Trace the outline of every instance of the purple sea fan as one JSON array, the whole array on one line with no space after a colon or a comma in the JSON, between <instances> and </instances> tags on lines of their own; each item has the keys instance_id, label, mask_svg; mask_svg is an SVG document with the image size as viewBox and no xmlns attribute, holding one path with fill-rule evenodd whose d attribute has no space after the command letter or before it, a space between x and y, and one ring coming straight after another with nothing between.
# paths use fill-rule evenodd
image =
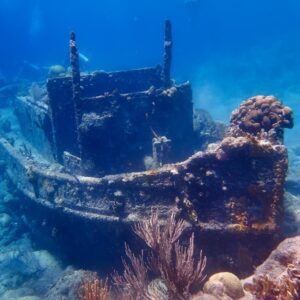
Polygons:
<instances>
[{"instance_id":1,"label":"purple sea fan","mask_svg":"<svg viewBox=\"0 0 300 300\"><path fill-rule=\"evenodd\" d=\"M112 275L113 282L115 286L120 299L125 300L130 299L134 299L138 300L147 299L147 287L149 282L148 275L148 268L144 261L144 256L143 251L139 256L135 256L126 243L125 246L125 252L128 259L128 263L125 259L122 260L124 268L123 274L121 275L116 272Z\"/></svg>"},{"instance_id":2,"label":"purple sea fan","mask_svg":"<svg viewBox=\"0 0 300 300\"><path fill-rule=\"evenodd\" d=\"M191 289L199 286L205 278L204 271L206 264L206 258L201 251L195 256L195 238L193 233L188 241L187 246L182 245L180 238L186 228L185 221L181 219L177 220L174 212L172 213L164 225L161 224L157 210L152 210L150 218L135 225L134 231L146 244L149 248L145 257L143 252L136 257L126 244L125 249L128 260L123 260L124 270L122 275L115 273L113 276L113 282L117 289L118 299L153 300L153 293L150 294L149 289L151 277L155 276L159 280L166 286L166 293L167 299L178 300L184 300L189 299L192 293Z\"/></svg>"},{"instance_id":3,"label":"purple sea fan","mask_svg":"<svg viewBox=\"0 0 300 300\"><path fill-rule=\"evenodd\" d=\"M152 271L157 272L159 276L165 283L167 287L170 299L188 299L191 294L191 287L198 285L205 279L204 272L206 264L206 259L201 250L198 257L195 257L194 233L190 238L187 246L182 246L179 240L186 228L184 220L176 220L175 213L172 213L168 219L165 226L160 226L159 217L157 211L153 209L150 219L141 222L136 225L134 229L136 234L143 239L148 246L152 249L152 253L150 261L150 267Z\"/></svg>"}]
</instances>

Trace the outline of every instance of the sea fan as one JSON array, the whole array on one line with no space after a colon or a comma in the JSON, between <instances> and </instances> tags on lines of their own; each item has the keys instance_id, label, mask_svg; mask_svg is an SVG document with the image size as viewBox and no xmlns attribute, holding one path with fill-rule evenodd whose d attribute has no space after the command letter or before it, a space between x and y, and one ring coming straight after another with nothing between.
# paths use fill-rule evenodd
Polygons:
<instances>
[{"instance_id":1,"label":"sea fan","mask_svg":"<svg viewBox=\"0 0 300 300\"><path fill-rule=\"evenodd\" d=\"M139 223L134 227L134 231L147 245L150 249L150 255L147 257L148 265L145 264L145 259L143 253L139 256L135 256L126 245L126 253L131 265L124 261L124 275L114 274L113 279L118 291L120 299L153 299L154 298L149 296L148 287L150 282L148 273L157 275L165 284L167 288L167 295L169 299L188 299L191 295L191 288L199 285L205 279L204 272L206 264L206 257L202 255L202 250L195 258L194 233L190 238L187 246L183 246L179 240L185 229L185 224L183 220L176 220L175 213L172 213L168 219L165 226L161 226L159 219L158 212L154 209L149 219Z\"/></svg>"}]
</instances>

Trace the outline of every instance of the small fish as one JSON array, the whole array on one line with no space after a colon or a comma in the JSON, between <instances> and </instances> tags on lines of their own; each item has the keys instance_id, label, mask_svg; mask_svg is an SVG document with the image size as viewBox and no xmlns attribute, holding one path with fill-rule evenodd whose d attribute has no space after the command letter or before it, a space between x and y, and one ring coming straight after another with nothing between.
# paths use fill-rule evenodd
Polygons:
<instances>
[{"instance_id":1,"label":"small fish","mask_svg":"<svg viewBox=\"0 0 300 300\"><path fill-rule=\"evenodd\" d=\"M41 68L38 66L25 60L24 62L23 60L23 64L29 67L34 70L39 71Z\"/></svg>"},{"instance_id":2,"label":"small fish","mask_svg":"<svg viewBox=\"0 0 300 300\"><path fill-rule=\"evenodd\" d=\"M83 54L79 52L79 58L85 62L86 63L90 62L89 61L89 58Z\"/></svg>"}]
</instances>

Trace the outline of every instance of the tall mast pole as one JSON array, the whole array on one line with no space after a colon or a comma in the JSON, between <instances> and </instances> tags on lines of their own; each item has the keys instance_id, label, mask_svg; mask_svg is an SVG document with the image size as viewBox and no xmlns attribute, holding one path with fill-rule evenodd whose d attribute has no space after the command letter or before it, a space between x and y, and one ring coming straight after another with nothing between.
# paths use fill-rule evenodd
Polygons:
<instances>
[{"instance_id":1,"label":"tall mast pole","mask_svg":"<svg viewBox=\"0 0 300 300\"><path fill-rule=\"evenodd\" d=\"M171 73L172 53L173 42L172 37L172 26L170 20L166 20L165 23L165 27L164 46L164 57L163 70L162 77L163 83L165 87L169 87L171 84Z\"/></svg>"},{"instance_id":2,"label":"tall mast pole","mask_svg":"<svg viewBox=\"0 0 300 300\"><path fill-rule=\"evenodd\" d=\"M81 119L81 109L80 111L81 103L81 97L80 78L79 57L76 42L76 37L74 32L70 32L70 60L72 75L72 97L74 109L75 117L75 122L77 141L77 149L78 151L77 156L78 154L81 159L82 155L82 150L80 130L79 127Z\"/></svg>"}]
</instances>

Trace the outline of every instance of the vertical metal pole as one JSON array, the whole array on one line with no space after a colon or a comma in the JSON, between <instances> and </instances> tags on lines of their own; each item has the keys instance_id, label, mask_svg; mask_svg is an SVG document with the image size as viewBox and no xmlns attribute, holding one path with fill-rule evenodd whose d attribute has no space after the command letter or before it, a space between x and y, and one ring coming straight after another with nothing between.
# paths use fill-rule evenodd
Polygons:
<instances>
[{"instance_id":1,"label":"vertical metal pole","mask_svg":"<svg viewBox=\"0 0 300 300\"><path fill-rule=\"evenodd\" d=\"M70 60L72 75L72 90L73 94L72 96L74 108L75 118L75 122L77 141L77 148L78 152L77 154L81 159L82 153L82 149L80 132L79 125L80 125L81 113L80 109L81 105L81 97L80 78L79 57L76 42L76 37L74 32L70 32Z\"/></svg>"},{"instance_id":2,"label":"vertical metal pole","mask_svg":"<svg viewBox=\"0 0 300 300\"><path fill-rule=\"evenodd\" d=\"M169 159L169 157L171 150L171 140L169 139L165 136L158 136L153 138L152 143L152 151L153 155L154 167L157 168L162 167L162 165L167 163Z\"/></svg>"},{"instance_id":3,"label":"vertical metal pole","mask_svg":"<svg viewBox=\"0 0 300 300\"><path fill-rule=\"evenodd\" d=\"M162 77L163 83L165 87L169 87L171 84L171 73L172 53L172 48L173 44L172 35L172 26L170 20L166 20L165 23L165 27L164 46L164 60Z\"/></svg>"}]
</instances>

